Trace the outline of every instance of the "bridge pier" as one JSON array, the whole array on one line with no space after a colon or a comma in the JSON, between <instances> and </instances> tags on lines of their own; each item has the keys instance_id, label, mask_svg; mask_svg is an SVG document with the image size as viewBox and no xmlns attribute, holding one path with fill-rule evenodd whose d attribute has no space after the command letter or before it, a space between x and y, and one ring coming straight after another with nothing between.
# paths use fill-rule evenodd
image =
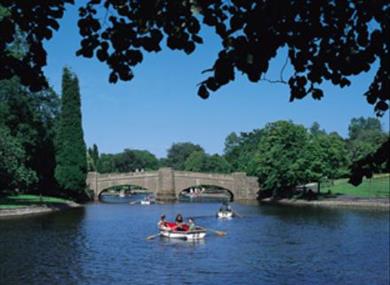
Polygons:
<instances>
[{"instance_id":1,"label":"bridge pier","mask_svg":"<svg viewBox=\"0 0 390 285\"><path fill-rule=\"evenodd\" d=\"M160 168L158 171L158 183L157 188L156 199L157 201L166 202L175 202L177 199L176 195L175 190L174 172L172 168Z\"/></svg>"},{"instance_id":2,"label":"bridge pier","mask_svg":"<svg viewBox=\"0 0 390 285\"><path fill-rule=\"evenodd\" d=\"M234 179L233 190L236 194L235 199L238 200L256 200L257 196L258 186L257 178L255 177L249 177L243 172L237 172L230 174L232 175Z\"/></svg>"},{"instance_id":3,"label":"bridge pier","mask_svg":"<svg viewBox=\"0 0 390 285\"><path fill-rule=\"evenodd\" d=\"M99 196L97 192L98 188L98 179L99 173L95 172L88 172L86 183L90 189L94 191L94 196L93 198L95 202L98 202L99 200Z\"/></svg>"}]
</instances>

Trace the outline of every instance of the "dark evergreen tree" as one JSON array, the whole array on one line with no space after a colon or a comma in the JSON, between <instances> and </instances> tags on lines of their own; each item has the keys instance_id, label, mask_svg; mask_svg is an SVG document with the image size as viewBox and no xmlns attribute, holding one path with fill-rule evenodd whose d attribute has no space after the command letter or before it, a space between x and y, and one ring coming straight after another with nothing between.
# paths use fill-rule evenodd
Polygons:
<instances>
[{"instance_id":1,"label":"dark evergreen tree","mask_svg":"<svg viewBox=\"0 0 390 285\"><path fill-rule=\"evenodd\" d=\"M94 143L92 148L88 148L87 156L88 164L88 171L97 171L97 167L99 158L99 153L98 148L96 144L95 145Z\"/></svg>"},{"instance_id":2,"label":"dark evergreen tree","mask_svg":"<svg viewBox=\"0 0 390 285\"><path fill-rule=\"evenodd\" d=\"M55 171L55 176L62 190L70 197L77 200L85 198L86 178L87 170L86 147L83 136L83 132L81 118L81 106L78 79L68 68L64 68L62 83L62 101L59 125L57 139L57 148L56 159L57 165Z\"/></svg>"},{"instance_id":3,"label":"dark evergreen tree","mask_svg":"<svg viewBox=\"0 0 390 285\"><path fill-rule=\"evenodd\" d=\"M94 144L91 150L91 157L94 163L95 167L96 167L99 157L99 153L98 148L96 144Z\"/></svg>"}]
</instances>

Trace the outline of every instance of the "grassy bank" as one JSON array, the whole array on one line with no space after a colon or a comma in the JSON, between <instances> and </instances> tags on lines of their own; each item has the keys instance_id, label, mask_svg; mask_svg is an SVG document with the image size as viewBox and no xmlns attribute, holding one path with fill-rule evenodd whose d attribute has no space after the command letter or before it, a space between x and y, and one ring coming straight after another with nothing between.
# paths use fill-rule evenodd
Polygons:
<instances>
[{"instance_id":1,"label":"grassy bank","mask_svg":"<svg viewBox=\"0 0 390 285\"><path fill-rule=\"evenodd\" d=\"M37 205L35 206L44 205L56 205L67 204L71 202L71 201L65 199L54 197L46 196L32 195L23 194L19 195L13 195L2 197L0 197L0 209L13 209L22 208L28 206L32 206Z\"/></svg>"},{"instance_id":2,"label":"grassy bank","mask_svg":"<svg viewBox=\"0 0 390 285\"><path fill-rule=\"evenodd\" d=\"M334 181L333 185L321 185L321 192L325 193L329 191L333 194L338 195L352 196L356 197L373 198L390 198L390 174L384 174L382 175L376 175L370 179L364 179L360 185L356 187L348 183L348 179L340 179Z\"/></svg>"}]
</instances>

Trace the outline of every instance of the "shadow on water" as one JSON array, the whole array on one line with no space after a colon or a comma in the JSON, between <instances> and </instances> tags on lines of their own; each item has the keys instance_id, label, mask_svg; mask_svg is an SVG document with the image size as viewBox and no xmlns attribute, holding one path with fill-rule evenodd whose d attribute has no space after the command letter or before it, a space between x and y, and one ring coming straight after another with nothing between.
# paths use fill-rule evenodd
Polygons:
<instances>
[{"instance_id":1,"label":"shadow on water","mask_svg":"<svg viewBox=\"0 0 390 285\"><path fill-rule=\"evenodd\" d=\"M67 210L62 212L26 217L14 218L0 221L0 284L48 284L57 281L66 280L71 283L77 283L82 274L81 269L81 259L82 253L85 249L85 233L83 230L83 223L85 215L85 208ZM71 264L71 270L63 264Z\"/></svg>"}]
</instances>

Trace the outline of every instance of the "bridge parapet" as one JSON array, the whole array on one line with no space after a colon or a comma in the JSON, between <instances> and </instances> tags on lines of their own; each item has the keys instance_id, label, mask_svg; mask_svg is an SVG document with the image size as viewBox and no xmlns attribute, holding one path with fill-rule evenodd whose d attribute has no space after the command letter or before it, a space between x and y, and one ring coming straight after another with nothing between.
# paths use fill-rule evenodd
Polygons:
<instances>
[{"instance_id":1,"label":"bridge parapet","mask_svg":"<svg viewBox=\"0 0 390 285\"><path fill-rule=\"evenodd\" d=\"M208 178L221 179L232 180L233 178L231 174L212 173L193 172L187 171L174 171L175 176L181 176L194 177L196 176L200 178Z\"/></svg>"},{"instance_id":2,"label":"bridge parapet","mask_svg":"<svg viewBox=\"0 0 390 285\"><path fill-rule=\"evenodd\" d=\"M111 173L99 174L98 172L99 178L103 179L106 178L116 178L132 176L144 177L145 176L154 176L158 174L158 171L149 171L145 172L137 172L119 173Z\"/></svg>"}]
</instances>

